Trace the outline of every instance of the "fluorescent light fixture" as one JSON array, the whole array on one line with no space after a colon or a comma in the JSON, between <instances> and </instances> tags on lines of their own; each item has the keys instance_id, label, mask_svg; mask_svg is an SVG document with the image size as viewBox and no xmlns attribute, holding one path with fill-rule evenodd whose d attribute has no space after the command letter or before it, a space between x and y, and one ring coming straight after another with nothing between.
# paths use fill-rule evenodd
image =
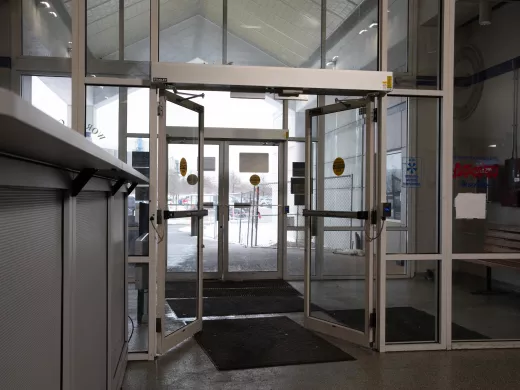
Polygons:
<instances>
[{"instance_id":1,"label":"fluorescent light fixture","mask_svg":"<svg viewBox=\"0 0 520 390\"><path fill-rule=\"evenodd\" d=\"M56 12L52 11L48 12L56 18L57 16Z\"/></svg>"},{"instance_id":2,"label":"fluorescent light fixture","mask_svg":"<svg viewBox=\"0 0 520 390\"><path fill-rule=\"evenodd\" d=\"M40 4L44 5L46 8L50 8L50 4L49 3L45 1L41 1Z\"/></svg>"},{"instance_id":3,"label":"fluorescent light fixture","mask_svg":"<svg viewBox=\"0 0 520 390\"><path fill-rule=\"evenodd\" d=\"M489 145L489 148L495 148L498 146L496 144L493 144Z\"/></svg>"},{"instance_id":4,"label":"fluorescent light fixture","mask_svg":"<svg viewBox=\"0 0 520 390\"><path fill-rule=\"evenodd\" d=\"M360 35L368 31L369 30L363 29L359 32L359 36Z\"/></svg>"},{"instance_id":5,"label":"fluorescent light fixture","mask_svg":"<svg viewBox=\"0 0 520 390\"><path fill-rule=\"evenodd\" d=\"M373 28L378 26L378 23L373 22L375 23L370 24L369 28Z\"/></svg>"}]
</instances>

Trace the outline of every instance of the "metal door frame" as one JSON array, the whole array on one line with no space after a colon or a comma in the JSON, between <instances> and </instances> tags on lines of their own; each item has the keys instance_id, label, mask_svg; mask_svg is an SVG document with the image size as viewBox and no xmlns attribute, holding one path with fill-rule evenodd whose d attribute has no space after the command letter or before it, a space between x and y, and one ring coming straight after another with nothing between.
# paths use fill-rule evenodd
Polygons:
<instances>
[{"instance_id":1,"label":"metal door frame","mask_svg":"<svg viewBox=\"0 0 520 390\"><path fill-rule=\"evenodd\" d=\"M365 240L365 328L363 332L311 316L311 261L312 257L311 244L312 239L311 222L312 217L356 218L356 212L334 211L323 210L323 204L318 197L317 210L313 210L312 203L313 184L312 179L313 173L312 144L312 118L353 109L365 108L365 169L363 173L365 186L364 201L364 209L370 216L370 211L375 210L375 136L375 128L372 114L374 110L374 97L370 96L364 99L350 100L306 110L305 177L305 208L304 212L305 222L305 255L304 284L305 290L304 325L309 329L349 341L367 347L371 347L374 340L374 334L371 322L371 316L374 311L374 244ZM319 149L316 163L318 164L317 181L324 178L320 174L319 164L323 165L323 148L321 148L321 158ZM318 231L316 239L323 242L323 219L318 224ZM372 226L369 219L365 224L365 232L367 232L366 223L370 223L368 232L372 232ZM319 125L316 131L324 131ZM320 192L317 186L316 190L317 196ZM319 242L315 252L318 253Z\"/></svg>"},{"instance_id":2,"label":"metal door frame","mask_svg":"<svg viewBox=\"0 0 520 390\"><path fill-rule=\"evenodd\" d=\"M214 279L237 280L283 279L283 264L284 254L283 245L285 241L284 234L284 225L285 217L284 206L286 202L283 181L285 176L283 170L285 157L286 130L231 128L207 128L205 132L204 143L210 145L219 145L219 191L218 196L219 202L217 214L219 223L218 232L218 272L204 272L202 277L206 280ZM277 235L278 239L277 254L277 271L253 272L254 271L243 272L229 271L229 242L228 238L229 232L228 216L229 212L229 145L244 145L261 146L267 143L272 143L278 146L278 230ZM167 143L176 143L189 139L195 128L182 126L176 127L167 125L166 130ZM166 280L170 281L192 279L195 273L190 272L166 272ZM235 140L230 140L232 136Z\"/></svg>"},{"instance_id":3,"label":"metal door frame","mask_svg":"<svg viewBox=\"0 0 520 390\"><path fill-rule=\"evenodd\" d=\"M159 134L158 141L158 196L157 227L162 229L162 239L159 233L158 250L157 291L157 318L159 322L156 327L159 334L157 348L158 354L163 354L174 347L202 330L203 298L203 226L202 219L207 212L203 207L203 202L204 174L204 107L186 98L163 89L159 89L158 124ZM197 210L193 210L177 212L177 217L199 217L197 241L197 309L197 318L192 322L168 335L165 334L166 326L166 320L165 305L167 304L165 294L165 287L167 271L167 219L158 215L168 209L167 199L168 185L168 176L167 172L168 160L168 142L166 128L166 108L167 102L177 105L198 113L198 155L199 163L197 191Z\"/></svg>"}]
</instances>

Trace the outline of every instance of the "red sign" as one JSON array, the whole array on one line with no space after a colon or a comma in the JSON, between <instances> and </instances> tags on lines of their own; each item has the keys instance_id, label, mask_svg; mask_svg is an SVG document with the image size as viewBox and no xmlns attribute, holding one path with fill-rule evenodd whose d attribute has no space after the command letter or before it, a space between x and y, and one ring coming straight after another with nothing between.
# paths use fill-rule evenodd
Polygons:
<instances>
[{"instance_id":1,"label":"red sign","mask_svg":"<svg viewBox=\"0 0 520 390\"><path fill-rule=\"evenodd\" d=\"M466 164L456 163L454 169L453 177L454 179L462 177L465 178L473 177L476 178L484 177L491 178L497 178L499 171L499 164L489 165L482 165Z\"/></svg>"}]
</instances>

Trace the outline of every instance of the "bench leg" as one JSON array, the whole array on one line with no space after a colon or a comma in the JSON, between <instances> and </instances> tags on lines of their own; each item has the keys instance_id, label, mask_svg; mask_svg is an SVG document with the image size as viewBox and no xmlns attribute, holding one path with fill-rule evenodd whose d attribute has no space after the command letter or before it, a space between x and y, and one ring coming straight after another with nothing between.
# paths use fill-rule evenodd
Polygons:
<instances>
[{"instance_id":1,"label":"bench leg","mask_svg":"<svg viewBox=\"0 0 520 390\"><path fill-rule=\"evenodd\" d=\"M492 267L486 266L486 290L482 291L476 291L471 294L480 295L501 295L506 294L509 292L497 290L493 290L492 285Z\"/></svg>"}]
</instances>

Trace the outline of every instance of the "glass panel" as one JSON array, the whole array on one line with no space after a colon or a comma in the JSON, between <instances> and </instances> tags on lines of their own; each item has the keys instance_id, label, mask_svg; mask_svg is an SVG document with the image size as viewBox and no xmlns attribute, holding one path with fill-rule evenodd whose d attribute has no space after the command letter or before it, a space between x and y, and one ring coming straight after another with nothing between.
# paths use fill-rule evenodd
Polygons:
<instances>
[{"instance_id":1,"label":"glass panel","mask_svg":"<svg viewBox=\"0 0 520 390\"><path fill-rule=\"evenodd\" d=\"M515 260L511 259L481 260L453 260L452 299L452 315L454 323L471 330L471 332L457 332L453 329L452 340L457 341L484 340L520 340L520 308L518 294L520 286L520 258Z\"/></svg>"},{"instance_id":2,"label":"glass panel","mask_svg":"<svg viewBox=\"0 0 520 390\"><path fill-rule=\"evenodd\" d=\"M274 99L272 95L268 94L258 99L249 99L232 97L231 92L205 91L182 91L178 94L199 94L204 93L204 98L200 97L191 100L205 106L205 128L211 127L230 128L282 129L282 102ZM180 109L171 106L170 110L171 114L167 115L167 126L196 126L196 118Z\"/></svg>"},{"instance_id":3,"label":"glass panel","mask_svg":"<svg viewBox=\"0 0 520 390\"><path fill-rule=\"evenodd\" d=\"M520 230L520 182L519 175L520 161L518 154L518 79L516 60L519 52L512 42L508 30L517 29L520 12L520 3L515 2L503 3L494 7L487 18L484 12L483 19L488 19L489 25L481 27L478 20L469 17L467 13L478 10L478 6L462 0L457 6L455 89L454 103L453 232L453 252L460 253L520 253L520 242L517 235Z\"/></svg>"},{"instance_id":4,"label":"glass panel","mask_svg":"<svg viewBox=\"0 0 520 390\"><path fill-rule=\"evenodd\" d=\"M149 322L148 309L149 297L148 280L148 264L128 264L128 345L128 349L130 353L143 352L148 352L148 326Z\"/></svg>"},{"instance_id":5,"label":"glass panel","mask_svg":"<svg viewBox=\"0 0 520 390\"><path fill-rule=\"evenodd\" d=\"M261 66L320 67L321 27L321 2L309 0L273 0L265 4L261 2L250 0L228 0L228 24L227 51L229 64L246 66L251 65Z\"/></svg>"},{"instance_id":6,"label":"glass panel","mask_svg":"<svg viewBox=\"0 0 520 390\"><path fill-rule=\"evenodd\" d=\"M118 157L119 143L119 109L120 105L119 92L119 87L101 86L86 86L86 118L85 122L86 126L85 133L86 138L106 151L116 157Z\"/></svg>"},{"instance_id":7,"label":"glass panel","mask_svg":"<svg viewBox=\"0 0 520 390\"><path fill-rule=\"evenodd\" d=\"M219 207L223 206L219 198L220 182L219 170L220 168L220 145L205 144L204 149L204 202L207 206L203 207L208 210L208 215L204 219L204 250L203 254L204 258L204 272L219 272L218 255L219 235L220 231L218 221L218 217Z\"/></svg>"},{"instance_id":8,"label":"glass panel","mask_svg":"<svg viewBox=\"0 0 520 390\"><path fill-rule=\"evenodd\" d=\"M355 1L335 2L328 2L327 23L327 34L326 49L327 47L326 65L328 69L374 70L378 68L378 0L353 0Z\"/></svg>"},{"instance_id":9,"label":"glass panel","mask_svg":"<svg viewBox=\"0 0 520 390\"><path fill-rule=\"evenodd\" d=\"M124 0L124 10L120 11L120 0L86 0L86 61L87 75L149 78L150 69L150 7L149 0ZM123 25L120 24L120 12L124 12ZM122 34L124 42L120 42L121 30Z\"/></svg>"},{"instance_id":10,"label":"glass panel","mask_svg":"<svg viewBox=\"0 0 520 390\"><path fill-rule=\"evenodd\" d=\"M288 102L288 117L289 137L298 137L305 138L305 110L317 107L317 95L310 95L306 97L309 100L292 100ZM313 120L313 130L317 128L317 120L315 117Z\"/></svg>"},{"instance_id":11,"label":"glass panel","mask_svg":"<svg viewBox=\"0 0 520 390\"><path fill-rule=\"evenodd\" d=\"M59 57L71 57L72 48L71 21L71 11L72 2L65 0L50 0L46 1L30 0L22 0L22 34L23 44L22 53L26 56Z\"/></svg>"},{"instance_id":12,"label":"glass panel","mask_svg":"<svg viewBox=\"0 0 520 390\"><path fill-rule=\"evenodd\" d=\"M279 213L278 194L279 180L278 171L278 146L262 145L229 145L229 208L228 241L229 272L265 271L276 271L278 255L278 217ZM257 170L250 169L256 167L245 167L240 165L241 155L245 153L268 153L268 167L257 165ZM255 174L260 180L259 185L253 186ZM235 203L244 203L251 206L243 206L237 207Z\"/></svg>"},{"instance_id":13,"label":"glass panel","mask_svg":"<svg viewBox=\"0 0 520 390\"><path fill-rule=\"evenodd\" d=\"M389 2L388 15L389 30L388 43L388 70L396 73L394 87L410 89L440 89L440 54L442 50L441 39L442 14L439 0L432 0L416 2L408 0L398 0ZM478 14L478 2L473 2L477 9L474 15Z\"/></svg>"},{"instance_id":14,"label":"glass panel","mask_svg":"<svg viewBox=\"0 0 520 390\"><path fill-rule=\"evenodd\" d=\"M160 22L159 33L159 58L161 62L177 62L207 64L222 64L222 46L223 0L200 1L184 0L168 0L160 2L159 18Z\"/></svg>"},{"instance_id":15,"label":"glass panel","mask_svg":"<svg viewBox=\"0 0 520 390\"><path fill-rule=\"evenodd\" d=\"M323 264L324 274L330 277L335 277L334 280L320 280L319 276L312 276L310 290L311 316L317 318L364 332L365 331L366 289L366 280L364 275L365 259L364 251L365 245L373 245L365 241L365 231L359 231L359 242L363 246L359 249L336 250L332 248L334 239L340 248L350 247L349 239L352 232L325 232L323 239L325 243L321 248L319 244L320 236L315 237L316 243L316 248L312 253L312 258L318 263ZM316 226L327 226L327 221L332 218L314 218ZM343 275L356 276L347 280L340 280Z\"/></svg>"},{"instance_id":16,"label":"glass panel","mask_svg":"<svg viewBox=\"0 0 520 390\"><path fill-rule=\"evenodd\" d=\"M203 239L199 234L199 218L195 217L167 219L166 240L167 251L166 290L166 299L170 295L169 291L176 288L175 282L167 282L175 277L174 273L183 272L183 283L188 290L193 292L193 297L184 299L181 306L178 299L168 300L165 306L166 322L164 334L167 335L179 329L193 321L197 318L197 306L198 254L199 240ZM200 177L199 166L199 130L197 126L191 133L191 137L178 144L168 144L167 177L167 195L168 209L174 211L197 210L199 197L198 182ZM167 117L174 105L176 110L184 110L186 115L198 118L198 113L167 102L166 107ZM175 293L172 297L176 297Z\"/></svg>"},{"instance_id":17,"label":"glass panel","mask_svg":"<svg viewBox=\"0 0 520 390\"><path fill-rule=\"evenodd\" d=\"M305 175L304 169L305 165L305 142L295 141L289 141L288 146L288 163L287 204L289 207L289 211L287 215L287 269L290 276L297 276L303 279L304 273L304 237L305 219L303 216L303 210L305 207L305 195L298 192L296 188L292 189L292 180L296 186L298 179L301 183ZM315 264L313 260L311 272L315 275Z\"/></svg>"},{"instance_id":18,"label":"glass panel","mask_svg":"<svg viewBox=\"0 0 520 390\"><path fill-rule=\"evenodd\" d=\"M150 90L147 88L128 88L127 105L127 133L145 133L149 134L149 108Z\"/></svg>"},{"instance_id":19,"label":"glass panel","mask_svg":"<svg viewBox=\"0 0 520 390\"><path fill-rule=\"evenodd\" d=\"M408 269L409 274L401 278L387 278L386 285L386 343L400 343L438 342L440 338L438 327L439 315L439 287L440 261L410 261L396 262L387 262L387 267L395 267L398 262ZM454 323L454 331L456 326Z\"/></svg>"},{"instance_id":20,"label":"glass panel","mask_svg":"<svg viewBox=\"0 0 520 390\"><path fill-rule=\"evenodd\" d=\"M439 191L440 143L439 98L421 98L389 97L389 107L387 113L387 162L386 185L387 200L392 204L392 215L386 222L387 229L394 232L387 236L387 253L439 253Z\"/></svg>"},{"instance_id":21,"label":"glass panel","mask_svg":"<svg viewBox=\"0 0 520 390\"><path fill-rule=\"evenodd\" d=\"M69 127L71 126L71 116L72 112L71 103L72 94L71 87L71 79L68 77L29 76L28 76L22 76L22 98L30 103L37 108L56 120Z\"/></svg>"}]
</instances>

